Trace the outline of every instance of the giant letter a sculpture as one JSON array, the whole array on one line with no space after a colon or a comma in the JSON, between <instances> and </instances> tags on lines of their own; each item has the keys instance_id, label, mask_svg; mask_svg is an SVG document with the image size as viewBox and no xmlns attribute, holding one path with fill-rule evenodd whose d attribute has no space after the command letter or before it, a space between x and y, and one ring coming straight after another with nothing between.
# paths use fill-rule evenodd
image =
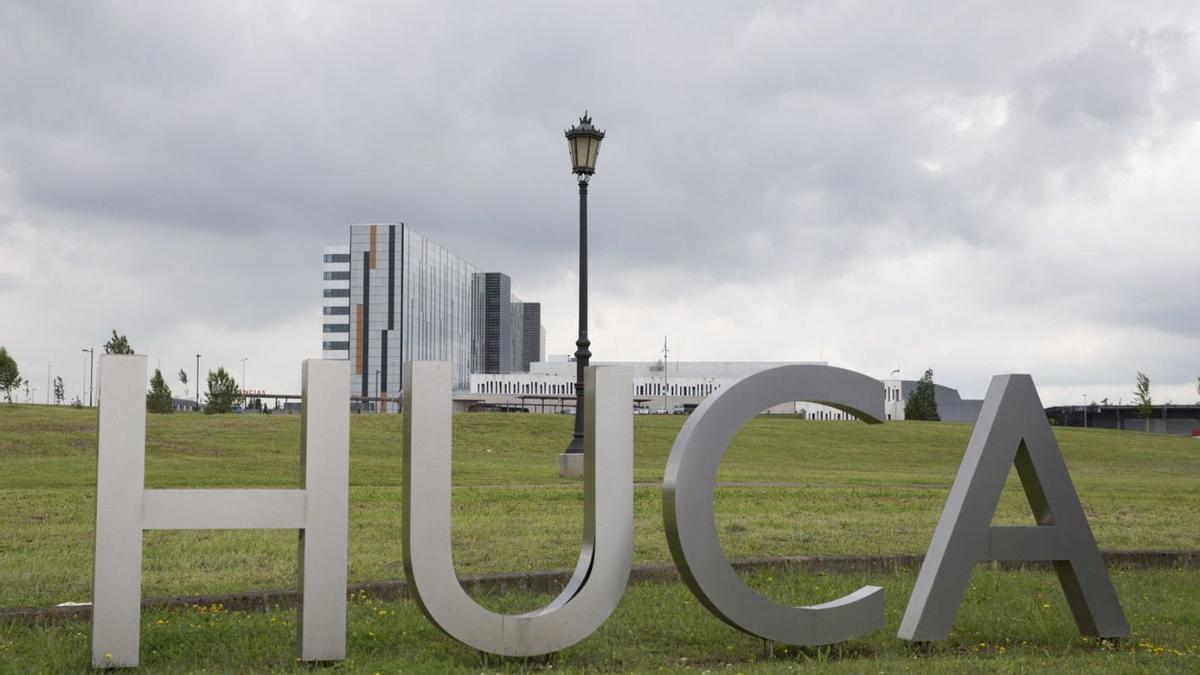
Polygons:
<instances>
[{"instance_id":1,"label":"giant letter a sculpture","mask_svg":"<svg viewBox=\"0 0 1200 675\"><path fill-rule=\"evenodd\" d=\"M1129 636L1130 631L1061 454L1048 423L1030 375L1009 374L994 377L905 612L898 636L911 641L946 640L976 561L1052 561L1081 634L1109 638ZM1025 527L994 527L990 525L1011 466L1015 464L1038 525Z\"/></svg>"}]
</instances>

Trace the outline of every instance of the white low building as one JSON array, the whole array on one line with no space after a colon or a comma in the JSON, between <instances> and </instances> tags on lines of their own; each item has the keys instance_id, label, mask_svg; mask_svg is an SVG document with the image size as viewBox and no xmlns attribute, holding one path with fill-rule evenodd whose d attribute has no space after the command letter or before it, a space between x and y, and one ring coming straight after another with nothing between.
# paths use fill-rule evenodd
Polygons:
<instances>
[{"instance_id":1,"label":"white low building","mask_svg":"<svg viewBox=\"0 0 1200 675\"><path fill-rule=\"evenodd\" d=\"M598 366L625 366L632 370L631 402L636 412L657 413L689 411L718 389L755 372L779 366L800 364L828 365L823 362L666 362L592 362ZM522 410L532 412L573 412L577 363L565 356L551 356L549 360L531 363L528 373L486 374L470 374L468 392L456 395L460 409ZM944 421L975 421L981 401L963 401L953 389L936 384L937 401ZM810 419L829 420L854 420L851 415L822 404L798 401L777 405L763 412L770 414L798 414ZM916 381L882 380L886 420L903 420L904 398L916 387Z\"/></svg>"}]
</instances>

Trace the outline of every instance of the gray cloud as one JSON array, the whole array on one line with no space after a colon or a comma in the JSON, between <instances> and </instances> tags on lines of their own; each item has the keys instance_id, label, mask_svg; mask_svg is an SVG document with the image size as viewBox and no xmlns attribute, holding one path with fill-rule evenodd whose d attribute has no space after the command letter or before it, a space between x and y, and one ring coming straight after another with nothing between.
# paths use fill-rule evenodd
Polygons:
<instances>
[{"instance_id":1,"label":"gray cloud","mask_svg":"<svg viewBox=\"0 0 1200 675\"><path fill-rule=\"evenodd\" d=\"M237 329L272 336L317 306L319 246L342 238L349 222L402 220L483 266L512 273L518 292L547 297L551 340L569 344L576 199L561 131L586 107L608 131L592 191L593 291L608 301L606 328L612 358L649 358L648 334L689 333L693 358L816 358L824 351L873 369L904 357L917 369L947 362L947 376L981 389L985 375L1027 364L1064 384L1118 380L1136 364L1151 362L1171 382L1194 377L1200 323L1192 296L1200 275L1183 252L1196 245L1197 203L1180 175L1180 148L1195 147L1200 59L1191 4L1060 3L1023 6L959 3L689 5L686 12L641 2L595 7L560 3L462 7L443 3L216 7L204 2L141 6L39 2L0 5L0 253L32 256L62 279L30 293L38 269L4 270L0 300L18 312L54 306L81 319L58 328L100 336L115 322L163 353L195 351L173 343ZM704 322L728 308L705 301L735 287L761 302L775 303L753 329ZM58 360L35 321L0 335L38 360ZM1105 337L1090 361L1067 365L1053 344L1087 332ZM1052 326L1017 354L998 349L995 362L969 352L989 340L1010 346L1037 322ZM926 347L916 330L932 323L963 337ZM272 349L300 358L320 342L315 332ZM684 298L692 311L654 326L653 306L672 306ZM764 329L797 336L790 345L764 346L756 334ZM864 331L828 318L850 308L863 312ZM100 289L127 288L127 306Z\"/></svg>"}]
</instances>

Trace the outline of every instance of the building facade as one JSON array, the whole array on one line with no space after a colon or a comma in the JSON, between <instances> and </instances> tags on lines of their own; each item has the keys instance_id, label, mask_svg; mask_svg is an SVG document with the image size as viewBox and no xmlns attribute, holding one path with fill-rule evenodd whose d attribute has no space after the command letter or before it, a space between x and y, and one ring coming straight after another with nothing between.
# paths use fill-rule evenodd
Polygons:
<instances>
[{"instance_id":1,"label":"building facade","mask_svg":"<svg viewBox=\"0 0 1200 675\"><path fill-rule=\"evenodd\" d=\"M976 422L984 401L980 399L963 399L956 389L934 383L935 399L940 419L949 422ZM885 413L888 420L905 420L904 409L907 398L917 387L918 380L885 379L883 381L885 389Z\"/></svg>"},{"instance_id":2,"label":"building facade","mask_svg":"<svg viewBox=\"0 0 1200 675\"><path fill-rule=\"evenodd\" d=\"M513 308L510 277L502 273L491 272L481 274L484 290L483 345L484 356L482 369L472 372L494 373L512 373L514 340L513 333Z\"/></svg>"},{"instance_id":3,"label":"building facade","mask_svg":"<svg viewBox=\"0 0 1200 675\"><path fill-rule=\"evenodd\" d=\"M625 366L632 370L631 400L638 412L672 412L693 407L721 387L760 370L798 362L612 362L591 364L601 366ZM529 410L548 411L574 407L576 363L567 356L553 356L548 360L532 362L526 373L494 374L472 374L469 395L479 398L482 403L510 407L523 405ZM791 403L773 407L769 412L795 414L811 410L813 416L820 419L847 419L845 414L828 407L800 402L795 405ZM803 362L824 366L824 362Z\"/></svg>"},{"instance_id":4,"label":"building facade","mask_svg":"<svg viewBox=\"0 0 1200 675\"><path fill-rule=\"evenodd\" d=\"M349 359L350 303L350 251L348 245L325 246L322 265L323 277L322 328L323 332L322 359Z\"/></svg>"},{"instance_id":5,"label":"building facade","mask_svg":"<svg viewBox=\"0 0 1200 675\"><path fill-rule=\"evenodd\" d=\"M1134 405L1110 404L1105 401L1083 405L1053 406L1046 409L1047 417L1057 425L1118 430L1141 431L1175 435L1200 437L1200 405L1155 404L1145 411ZM1148 411L1149 417L1141 416Z\"/></svg>"},{"instance_id":6,"label":"building facade","mask_svg":"<svg viewBox=\"0 0 1200 675\"><path fill-rule=\"evenodd\" d=\"M748 375L768 368L799 363L827 365L823 362L660 362L630 362L596 363L592 365L613 365L630 367L633 375L631 402L637 412L653 413L682 412L693 408L715 391ZM473 397L478 404L506 409L523 409L534 412L572 411L574 404L575 362L565 355L532 363L527 373L495 374L473 374L470 379L470 392L463 395ZM935 385L935 395L942 421L975 422L983 401L963 399L956 390L942 385ZM763 412L771 414L794 414L817 420L853 420L853 416L832 407L805 401L781 403ZM890 379L881 381L885 420L903 420L904 398L916 388L917 381Z\"/></svg>"},{"instance_id":7,"label":"building facade","mask_svg":"<svg viewBox=\"0 0 1200 675\"><path fill-rule=\"evenodd\" d=\"M348 246L326 246L323 261L323 358L351 360L351 395L361 408L394 411L399 407L403 362L419 360L448 361L451 365L454 390L466 391L471 373L486 372L489 356L493 357L497 368L513 364L510 281L505 274L487 273L427 237L399 223L350 225ZM489 283L495 279L494 305L508 318L489 314Z\"/></svg>"},{"instance_id":8,"label":"building facade","mask_svg":"<svg viewBox=\"0 0 1200 675\"><path fill-rule=\"evenodd\" d=\"M510 372L529 372L531 364L545 360L545 338L544 329L541 324L541 303L523 302L515 298L512 304L513 322L513 343L512 350L514 362Z\"/></svg>"}]
</instances>

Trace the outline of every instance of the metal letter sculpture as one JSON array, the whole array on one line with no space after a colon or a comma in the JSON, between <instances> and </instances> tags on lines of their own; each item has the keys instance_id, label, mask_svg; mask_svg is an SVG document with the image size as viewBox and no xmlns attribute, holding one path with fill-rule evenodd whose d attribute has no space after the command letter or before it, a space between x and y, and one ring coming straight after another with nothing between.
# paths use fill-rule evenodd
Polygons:
<instances>
[{"instance_id":1,"label":"metal letter sculpture","mask_svg":"<svg viewBox=\"0 0 1200 675\"><path fill-rule=\"evenodd\" d=\"M880 629L884 621L884 589L870 585L840 599L809 607L790 607L770 601L743 582L732 567L721 548L715 524L713 502L718 467L728 443L749 419L771 406L792 401L818 402L852 414L869 423L879 423L883 417L883 383L853 371L825 366L788 365L757 372L715 392L694 411L672 446L665 473L663 493L665 527L672 556L686 584L705 607L734 628L765 639L793 645L823 645L842 641Z\"/></svg>"},{"instance_id":2,"label":"metal letter sculpture","mask_svg":"<svg viewBox=\"0 0 1200 675\"><path fill-rule=\"evenodd\" d=\"M331 661L345 658L348 496L349 390L348 362L307 360L302 367L303 392L301 453L303 489L191 490L187 489L153 490L144 489L147 357L108 355L101 357L101 389L104 395L100 406L92 642L93 667L135 667L139 659L142 547L142 531L149 529L251 529L276 528L300 530L299 570L302 603L298 623L299 657L305 661Z\"/></svg>"},{"instance_id":3,"label":"metal letter sculpture","mask_svg":"<svg viewBox=\"0 0 1200 675\"><path fill-rule=\"evenodd\" d=\"M1013 374L994 376L898 631L899 638L915 641L946 640L975 563L993 560L1022 561L1052 561L1078 627L1082 634L1110 638L1127 636L1131 633L1030 376ZM1013 462L1039 525L1027 527L990 527L991 521Z\"/></svg>"},{"instance_id":4,"label":"metal letter sculpture","mask_svg":"<svg viewBox=\"0 0 1200 675\"><path fill-rule=\"evenodd\" d=\"M451 381L449 365L443 362L412 362L405 368L404 491L403 539L406 575L414 596L427 617L446 634L482 652L506 656L535 656L559 651L587 637L607 619L625 592L632 561L633 518L631 370L621 367L589 367L585 379L585 501L583 546L573 576L559 596L543 609L520 615L501 615L481 607L466 593L455 574L451 544Z\"/></svg>"}]
</instances>

